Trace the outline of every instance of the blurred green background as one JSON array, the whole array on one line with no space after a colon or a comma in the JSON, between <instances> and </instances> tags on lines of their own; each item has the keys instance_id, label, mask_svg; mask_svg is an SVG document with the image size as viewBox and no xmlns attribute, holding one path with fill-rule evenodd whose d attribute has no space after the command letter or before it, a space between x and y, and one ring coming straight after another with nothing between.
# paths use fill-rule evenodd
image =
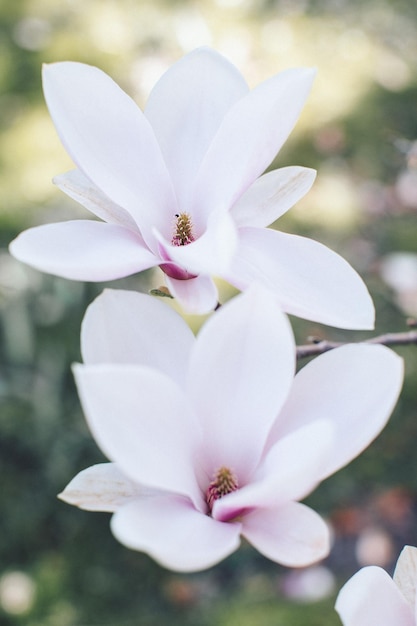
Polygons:
<instances>
[{"instance_id":1,"label":"blurred green background","mask_svg":"<svg viewBox=\"0 0 417 626\"><path fill-rule=\"evenodd\" d=\"M343 582L363 564L379 564L391 570L404 543L416 544L417 460L415 449L417 430L417 347L399 348L406 361L406 380L403 395L388 427L364 455L319 487L308 502L328 519L334 534L334 550L324 564L296 572L269 562L247 545L220 565L207 572L191 576L168 573L142 554L129 551L114 541L108 527L109 515L83 512L59 502L55 497L78 471L103 459L84 424L69 365L79 359L79 326L87 304L100 292L104 285L85 285L40 274L9 257L6 246L24 227L88 214L53 188L51 177L72 167L59 142L43 102L40 81L41 63L69 59L91 63L104 69L141 104L162 72L185 52L207 43L230 57L252 86L282 69L299 65L316 65L319 71L314 90L298 125L273 166L296 164L318 168L318 180L309 195L278 222L280 229L312 236L344 255L363 276L376 302L378 332L406 330L406 317L417 316L417 86L417 14L413 0L170 0L0 0L0 626L304 626L336 626L341 623L333 609L335 595ZM304 344L310 335L347 341L365 338L370 333L348 333L293 319L298 342ZM151 272L118 282L115 286L145 291L156 284ZM221 286L224 299L230 294Z\"/></svg>"}]
</instances>

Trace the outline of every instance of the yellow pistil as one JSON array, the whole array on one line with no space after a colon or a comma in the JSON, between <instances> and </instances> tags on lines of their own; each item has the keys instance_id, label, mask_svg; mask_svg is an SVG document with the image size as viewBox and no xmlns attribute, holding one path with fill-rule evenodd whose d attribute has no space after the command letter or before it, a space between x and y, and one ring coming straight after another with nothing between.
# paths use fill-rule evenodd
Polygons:
<instances>
[{"instance_id":1,"label":"yellow pistil","mask_svg":"<svg viewBox=\"0 0 417 626\"><path fill-rule=\"evenodd\" d=\"M192 231L193 227L190 215L186 213L175 214L175 229L174 234L171 241L172 245L177 246L183 246L188 244L194 241L194 236Z\"/></svg>"},{"instance_id":2,"label":"yellow pistil","mask_svg":"<svg viewBox=\"0 0 417 626\"><path fill-rule=\"evenodd\" d=\"M216 471L213 481L210 484L206 492L206 499L210 512L212 510L215 500L219 499L228 494L238 489L238 481L236 475L228 468L223 466Z\"/></svg>"}]
</instances>

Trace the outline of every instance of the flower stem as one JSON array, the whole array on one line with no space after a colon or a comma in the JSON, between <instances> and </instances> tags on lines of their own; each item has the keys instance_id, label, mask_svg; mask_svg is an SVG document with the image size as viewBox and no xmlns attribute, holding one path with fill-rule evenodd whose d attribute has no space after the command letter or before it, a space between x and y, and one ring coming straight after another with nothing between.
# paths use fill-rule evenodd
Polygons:
<instances>
[{"instance_id":1,"label":"flower stem","mask_svg":"<svg viewBox=\"0 0 417 626\"><path fill-rule=\"evenodd\" d=\"M378 344L388 346L413 345L417 345L417 331L407 331L409 332L392 333L388 333L373 337L357 343L363 343ZM311 339L311 344L297 346L296 352L298 360L318 355L351 342L337 342L312 338Z\"/></svg>"}]
</instances>

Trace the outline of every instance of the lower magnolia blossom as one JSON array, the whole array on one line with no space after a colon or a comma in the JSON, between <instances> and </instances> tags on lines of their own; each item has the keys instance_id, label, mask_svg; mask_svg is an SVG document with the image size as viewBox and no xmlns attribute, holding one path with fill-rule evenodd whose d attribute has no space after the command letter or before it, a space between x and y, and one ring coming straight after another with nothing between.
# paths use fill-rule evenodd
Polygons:
<instances>
[{"instance_id":1,"label":"lower magnolia blossom","mask_svg":"<svg viewBox=\"0 0 417 626\"><path fill-rule=\"evenodd\" d=\"M335 607L340 616L344 626L417 626L417 597L416 593L417 581L417 547L405 546L401 553L396 566L393 579L382 568L375 566L369 566L362 569L347 582L339 593Z\"/></svg>"},{"instance_id":2,"label":"lower magnolia blossom","mask_svg":"<svg viewBox=\"0 0 417 626\"><path fill-rule=\"evenodd\" d=\"M317 173L305 167L286 167L264 174L296 123L314 79L314 69L297 68L284 71L250 90L238 70L219 54L205 47L189 54L172 66L153 88L144 112L103 72L86 64L66 62L44 66L43 79L45 98L59 136L78 169L54 178L59 188L102 220L76 220L39 226L25 231L9 246L13 256L41 270L74 280L107 281L159 266L169 290L188 312L205 313L215 309L219 297L212 276L221 277L242 291L255 282L276 292L284 311L323 323L346 328L373 328L374 307L363 281L346 261L325 246L310 239L266 228L309 192Z\"/></svg>"},{"instance_id":3,"label":"lower magnolia blossom","mask_svg":"<svg viewBox=\"0 0 417 626\"><path fill-rule=\"evenodd\" d=\"M347 345L317 357L295 374L295 344L288 318L281 312L278 298L265 289L252 288L219 309L203 326L196 339L182 318L169 307L148 296L132 292L107 290L87 309L82 328L81 340L84 363L74 366L76 382L87 420L95 440L111 462L86 469L73 479L59 498L85 509L113 512L111 527L117 539L130 548L146 552L165 567L180 571L196 571L212 566L236 550L242 536L267 557L286 566L306 566L326 556L329 550L329 529L319 515L301 502L320 482L356 457L384 427L396 402L403 381L403 361L388 348L377 345Z\"/></svg>"}]
</instances>

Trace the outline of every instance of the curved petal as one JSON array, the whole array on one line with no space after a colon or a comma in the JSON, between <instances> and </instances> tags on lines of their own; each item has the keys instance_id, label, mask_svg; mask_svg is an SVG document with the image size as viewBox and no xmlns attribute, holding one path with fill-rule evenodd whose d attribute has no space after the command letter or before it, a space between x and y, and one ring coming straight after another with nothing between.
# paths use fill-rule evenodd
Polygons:
<instances>
[{"instance_id":1,"label":"curved petal","mask_svg":"<svg viewBox=\"0 0 417 626\"><path fill-rule=\"evenodd\" d=\"M105 73L94 67L80 63L62 62L44 66L43 75L44 94L52 118L61 140L74 162L95 185L115 203L129 212L136 222L149 245L151 228L155 227L167 236L171 225L171 216L176 213L176 202L170 178L157 142L149 122L131 98L124 93Z\"/></svg>"},{"instance_id":2,"label":"curved petal","mask_svg":"<svg viewBox=\"0 0 417 626\"><path fill-rule=\"evenodd\" d=\"M81 330L81 349L84 362L88 364L103 363L117 363L146 365L166 374L183 387L190 352L195 340L193 333L180 315L160 301L147 295L128 291L107 289L89 306L84 317Z\"/></svg>"},{"instance_id":3,"label":"curved petal","mask_svg":"<svg viewBox=\"0 0 417 626\"><path fill-rule=\"evenodd\" d=\"M58 188L74 200L82 205L95 215L106 222L123 226L138 233L139 230L135 222L129 213L113 202L104 194L79 170L75 169L63 174L54 177L53 182Z\"/></svg>"},{"instance_id":4,"label":"curved petal","mask_svg":"<svg viewBox=\"0 0 417 626\"><path fill-rule=\"evenodd\" d=\"M232 207L231 214L235 222L239 226L267 227L280 217L290 208L296 204L311 188L316 177L316 170L297 166L292 166L278 169L267 173L256 180Z\"/></svg>"},{"instance_id":5,"label":"curved petal","mask_svg":"<svg viewBox=\"0 0 417 626\"><path fill-rule=\"evenodd\" d=\"M209 148L198 172L193 202L200 213L208 214L214 208L229 208L264 171L272 161L294 127L311 87L315 74L315 70L300 68L287 70L262 83L237 102L226 115Z\"/></svg>"},{"instance_id":6,"label":"curved petal","mask_svg":"<svg viewBox=\"0 0 417 626\"><path fill-rule=\"evenodd\" d=\"M374 566L370 566L362 569L353 576L342 588L336 600L335 608L345 626L415 626L413 611L389 575L381 568Z\"/></svg>"},{"instance_id":7,"label":"curved petal","mask_svg":"<svg viewBox=\"0 0 417 626\"><path fill-rule=\"evenodd\" d=\"M189 501L173 496L141 499L118 510L111 520L111 529L117 539L129 548L146 552L164 567L181 572L193 572L209 568L225 558L237 549L239 545L240 523L223 524L195 510Z\"/></svg>"},{"instance_id":8,"label":"curved petal","mask_svg":"<svg viewBox=\"0 0 417 626\"><path fill-rule=\"evenodd\" d=\"M58 496L62 501L85 510L94 511L114 512L121 506L130 502L136 498L161 493L141 487L130 480L120 471L116 464L110 463L101 463L88 468L78 473Z\"/></svg>"},{"instance_id":9,"label":"curved petal","mask_svg":"<svg viewBox=\"0 0 417 626\"><path fill-rule=\"evenodd\" d=\"M218 53L208 48L201 48L192 52L173 65L162 77L152 90L145 109L145 114L153 128L173 181L181 211L187 211L193 182L202 159L225 114L236 101L247 93L248 88L243 78L234 66Z\"/></svg>"},{"instance_id":10,"label":"curved petal","mask_svg":"<svg viewBox=\"0 0 417 626\"><path fill-rule=\"evenodd\" d=\"M177 246L172 245L164 238L155 231L155 236L158 240L162 259L166 261L172 261L184 268L191 274L197 274L220 275L226 273L229 268L237 247L237 233L233 220L228 213L220 212L214 212L209 216L205 232L189 244Z\"/></svg>"},{"instance_id":11,"label":"curved petal","mask_svg":"<svg viewBox=\"0 0 417 626\"><path fill-rule=\"evenodd\" d=\"M187 385L188 395L201 422L205 433L205 452L208 470L212 472L224 465L232 469L238 474L240 484L244 484L259 461L269 430L288 394L293 379L295 359L294 338L287 318L281 313L275 297L264 289L253 289L243 295L239 295L216 312L201 329L191 354Z\"/></svg>"},{"instance_id":12,"label":"curved petal","mask_svg":"<svg viewBox=\"0 0 417 626\"><path fill-rule=\"evenodd\" d=\"M195 314L205 314L214 310L218 303L218 293L216 285L210 277L202 275L185 280L177 280L166 275L165 280L170 293L181 305L188 313Z\"/></svg>"},{"instance_id":13,"label":"curved petal","mask_svg":"<svg viewBox=\"0 0 417 626\"><path fill-rule=\"evenodd\" d=\"M249 484L217 500L214 505L212 514L214 518L223 521L233 519L246 511L261 507L266 508L281 506L290 501L302 499L315 488L320 481L329 451L334 444L334 429L329 421L322 420L296 430L277 442L270 450Z\"/></svg>"},{"instance_id":14,"label":"curved petal","mask_svg":"<svg viewBox=\"0 0 417 626\"><path fill-rule=\"evenodd\" d=\"M386 424L399 396L403 379L403 361L394 352L383 346L362 344L344 346L319 356L303 368L296 376L288 400L271 432L270 443L275 442L285 434L304 425L319 419L330 419L335 427L335 445L326 460L322 478L330 475L348 463L362 452L380 432Z\"/></svg>"},{"instance_id":15,"label":"curved petal","mask_svg":"<svg viewBox=\"0 0 417 626\"><path fill-rule=\"evenodd\" d=\"M246 227L239 229L240 244L232 263L232 267L227 280L240 289L244 289L253 282L258 282L273 290L279 296L281 305L286 312L297 316L333 326L349 329L371 329L374 325L374 308L371 298L363 281L351 266L340 256L325 246L310 239L273 230Z\"/></svg>"},{"instance_id":16,"label":"curved petal","mask_svg":"<svg viewBox=\"0 0 417 626\"><path fill-rule=\"evenodd\" d=\"M330 540L328 527L320 516L307 506L297 502L291 502L283 506L270 509L259 509L243 517L242 526L242 535L260 552L269 559L289 567L301 567L310 565L327 556L330 548Z\"/></svg>"},{"instance_id":17,"label":"curved petal","mask_svg":"<svg viewBox=\"0 0 417 626\"><path fill-rule=\"evenodd\" d=\"M416 595L417 583L417 547L406 545L402 550L398 559L393 576L393 581L399 589L413 611L416 611L417 593Z\"/></svg>"},{"instance_id":18,"label":"curved petal","mask_svg":"<svg viewBox=\"0 0 417 626\"><path fill-rule=\"evenodd\" d=\"M96 441L108 458L117 463L123 473L133 480L145 486L183 494L190 497L196 505L205 508L196 480L194 468L196 451L201 441L197 421L188 409L186 399L177 386L166 376L154 370L139 366L123 365L93 365L87 366L77 365L73 369L82 405L90 428Z\"/></svg>"},{"instance_id":19,"label":"curved petal","mask_svg":"<svg viewBox=\"0 0 417 626\"><path fill-rule=\"evenodd\" d=\"M112 280L145 270L158 264L159 260L143 245L143 241L139 233L135 233L121 226L88 220L77 220L45 225L29 229L20 234L10 245L10 251L17 259L42 271L70 279L97 282Z\"/></svg>"}]
</instances>

